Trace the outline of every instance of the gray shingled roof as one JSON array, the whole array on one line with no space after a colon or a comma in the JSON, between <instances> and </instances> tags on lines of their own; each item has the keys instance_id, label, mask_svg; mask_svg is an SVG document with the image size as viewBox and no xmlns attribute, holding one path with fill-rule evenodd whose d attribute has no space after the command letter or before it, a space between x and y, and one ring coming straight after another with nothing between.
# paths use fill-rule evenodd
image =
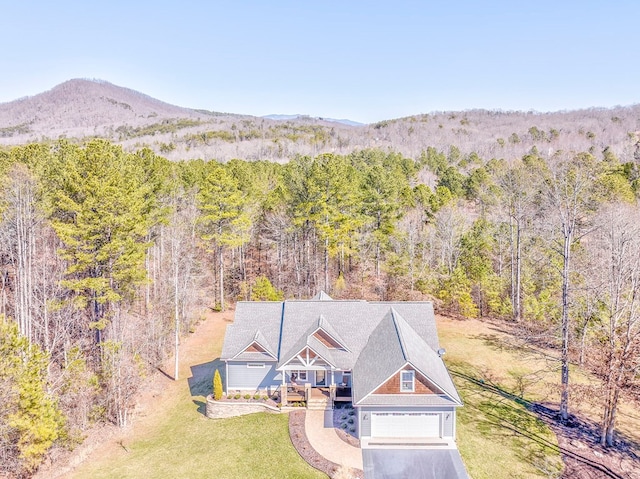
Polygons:
<instances>
[{"instance_id":1,"label":"gray shingled roof","mask_svg":"<svg viewBox=\"0 0 640 479\"><path fill-rule=\"evenodd\" d=\"M322 290L321 290L312 298L312 300L327 301L331 301L334 299L331 297L326 293Z\"/></svg>"},{"instance_id":2,"label":"gray shingled roof","mask_svg":"<svg viewBox=\"0 0 640 479\"><path fill-rule=\"evenodd\" d=\"M234 357L233 356L233 360L242 361L267 361L272 362L277 360L274 357L267 353L259 352L242 352Z\"/></svg>"},{"instance_id":3,"label":"gray shingled roof","mask_svg":"<svg viewBox=\"0 0 640 479\"><path fill-rule=\"evenodd\" d=\"M325 294L320 293L313 300L289 300L282 302L241 302L237 304L234 323L227 328L221 359L227 360L231 358L256 360L253 355L263 354L259 360L265 360L264 353L253 353L243 352L254 340L278 359L278 367L283 366L308 345L333 365L338 370L353 370L353 392L354 402L362 400L392 375L408 364L425 376L459 405L460 399L443 362L436 352L439 346L432 303L426 302L370 302L354 300L332 300ZM347 349L330 349L312 336L320 327ZM418 395L400 395L406 401L421 401Z\"/></svg>"},{"instance_id":4,"label":"gray shingled roof","mask_svg":"<svg viewBox=\"0 0 640 479\"><path fill-rule=\"evenodd\" d=\"M283 303L279 302L237 302L234 323L228 326L225 335L221 359L230 359L242 353L243 356L247 354L259 354L263 356L257 360L264 360L263 353L244 353L242 352L258 338L258 343L276 358L278 357L278 350ZM239 355L237 359L243 359Z\"/></svg>"},{"instance_id":5,"label":"gray shingled roof","mask_svg":"<svg viewBox=\"0 0 640 479\"><path fill-rule=\"evenodd\" d=\"M348 349L344 340L342 339L337 331L327 319L322 315L319 315L317 327L313 333L320 329L322 330L330 336L343 348Z\"/></svg>"},{"instance_id":6,"label":"gray shingled roof","mask_svg":"<svg viewBox=\"0 0 640 479\"><path fill-rule=\"evenodd\" d=\"M366 345L362 350L352 372L352 380L353 384L352 395L354 404L358 403L374 390L405 366L407 362L395 326L392 309L388 308L387 312L371 334Z\"/></svg>"},{"instance_id":7,"label":"gray shingled roof","mask_svg":"<svg viewBox=\"0 0 640 479\"><path fill-rule=\"evenodd\" d=\"M461 401L442 360L438 355L420 336L398 312L394 306L387 313L377 326L370 336L368 342L361 352L353 370L353 400L356 405L364 404L370 394L390 378L408 364L425 376L437 387L460 405ZM407 398L403 403L410 404L417 399ZM407 397L411 395L400 395Z\"/></svg>"},{"instance_id":8,"label":"gray shingled roof","mask_svg":"<svg viewBox=\"0 0 640 479\"><path fill-rule=\"evenodd\" d=\"M329 348L315 338L313 334L317 329L317 324L312 324L310 328L302 334L296 343L294 343L286 353L282 355L277 367L279 368L285 365L299 354L303 350L308 346L323 358L324 358L326 362L336 367L337 367Z\"/></svg>"}]
</instances>

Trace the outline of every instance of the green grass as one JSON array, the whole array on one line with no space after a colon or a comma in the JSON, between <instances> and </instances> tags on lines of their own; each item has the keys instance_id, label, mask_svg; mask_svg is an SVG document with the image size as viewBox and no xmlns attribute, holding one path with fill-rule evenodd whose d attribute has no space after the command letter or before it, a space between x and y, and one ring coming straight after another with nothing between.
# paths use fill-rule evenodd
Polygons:
<instances>
[{"instance_id":1,"label":"green grass","mask_svg":"<svg viewBox=\"0 0 640 479\"><path fill-rule=\"evenodd\" d=\"M539 369L546 363L543 358L533 358L518 349L501 347L495 336L486 334L484 325L468 323L481 331L465 330L464 323L445 321L439 325L441 340L447 350L446 361L465 405L458 410L457 432L459 449L469 473L475 479L525 479L559 477L563 467L555 436L548 426L527 410L528 401L546 398L549 390L548 376Z\"/></svg>"},{"instance_id":2,"label":"green grass","mask_svg":"<svg viewBox=\"0 0 640 479\"><path fill-rule=\"evenodd\" d=\"M172 410L166 411L165 420L145 437L130 444L123 444L129 452L103 457L98 451L72 476L78 478L108 479L141 478L167 479L186 478L217 478L222 479L279 477L286 478L327 478L324 474L310 467L297 453L291 444L288 433L288 416L263 413L221 420L210 420L197 411L198 405L188 398L183 398ZM204 401L203 397L195 400Z\"/></svg>"},{"instance_id":3,"label":"green grass","mask_svg":"<svg viewBox=\"0 0 640 479\"><path fill-rule=\"evenodd\" d=\"M205 418L194 420L175 418L168 422L153 437L132 445L130 453L122 463L98 474L90 474L95 478L121 478L130 477L177 478L181 477L252 478L276 477L293 478L301 477L320 478L325 476L311 468L299 457L289 441L286 415L254 414L225 420L209 420Z\"/></svg>"}]
</instances>

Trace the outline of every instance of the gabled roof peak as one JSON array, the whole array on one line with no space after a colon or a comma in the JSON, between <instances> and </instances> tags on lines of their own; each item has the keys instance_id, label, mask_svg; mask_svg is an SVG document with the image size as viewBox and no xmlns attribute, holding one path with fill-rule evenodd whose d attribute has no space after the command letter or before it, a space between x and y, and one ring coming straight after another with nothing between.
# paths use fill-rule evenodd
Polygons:
<instances>
[{"instance_id":1,"label":"gabled roof peak","mask_svg":"<svg viewBox=\"0 0 640 479\"><path fill-rule=\"evenodd\" d=\"M319 314L317 322L315 328L308 330L310 331L309 336L314 336L321 331L330 337L333 343L335 343L334 347L338 347L347 351L350 349L347 347L345 342L332 325L326 318L323 314Z\"/></svg>"},{"instance_id":2,"label":"gabled roof peak","mask_svg":"<svg viewBox=\"0 0 640 479\"><path fill-rule=\"evenodd\" d=\"M256 330L253 340L260 343L264 346L266 346L267 345L266 340L260 330Z\"/></svg>"},{"instance_id":3,"label":"gabled roof peak","mask_svg":"<svg viewBox=\"0 0 640 479\"><path fill-rule=\"evenodd\" d=\"M453 401L457 404L461 404L460 399L442 360L434 350L420 336L409 322L404 319L396 308L389 307L386 314L373 331L366 346L362 351L353 369L359 380L355 387L353 396L355 402L359 404L371 394L385 381L402 369L409 366L418 372Z\"/></svg>"},{"instance_id":4,"label":"gabled roof peak","mask_svg":"<svg viewBox=\"0 0 640 479\"><path fill-rule=\"evenodd\" d=\"M321 301L331 301L334 299L327 294L327 293L322 290L320 290L312 299L312 300Z\"/></svg>"}]
</instances>

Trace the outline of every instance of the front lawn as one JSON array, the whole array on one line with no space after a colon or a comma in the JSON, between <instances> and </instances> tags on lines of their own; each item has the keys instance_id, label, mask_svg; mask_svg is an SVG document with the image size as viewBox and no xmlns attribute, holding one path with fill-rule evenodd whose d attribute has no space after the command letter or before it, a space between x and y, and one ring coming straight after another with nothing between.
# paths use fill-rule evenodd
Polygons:
<instances>
[{"instance_id":1,"label":"front lawn","mask_svg":"<svg viewBox=\"0 0 640 479\"><path fill-rule=\"evenodd\" d=\"M326 476L312 468L300 457L291 444L288 433L288 415L262 413L221 420L211 420L197 412L197 407L188 397L179 406L167 412L166 419L153 434L129 444L124 444L128 452L118 454L118 458L100 456L99 452L95 453L94 460L88 462L72 476L78 478L112 479L137 478L171 479L182 478L214 478L225 479L274 477L285 478L326 478Z\"/></svg>"}]
</instances>

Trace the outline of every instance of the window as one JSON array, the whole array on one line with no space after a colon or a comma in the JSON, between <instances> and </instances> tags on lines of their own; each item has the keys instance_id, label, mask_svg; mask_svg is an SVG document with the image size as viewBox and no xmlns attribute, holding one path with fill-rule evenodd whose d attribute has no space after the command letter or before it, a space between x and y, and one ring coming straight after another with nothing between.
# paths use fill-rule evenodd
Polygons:
<instances>
[{"instance_id":1,"label":"window","mask_svg":"<svg viewBox=\"0 0 640 479\"><path fill-rule=\"evenodd\" d=\"M351 372L349 371L350 372L345 371L342 375L342 385L346 387L351 387Z\"/></svg>"},{"instance_id":2,"label":"window","mask_svg":"<svg viewBox=\"0 0 640 479\"><path fill-rule=\"evenodd\" d=\"M307 371L305 370L292 370L291 372L291 376L290 376L292 381L298 383L303 383L307 381Z\"/></svg>"},{"instance_id":3,"label":"window","mask_svg":"<svg viewBox=\"0 0 640 479\"><path fill-rule=\"evenodd\" d=\"M247 368L263 368L265 367L265 363L247 363Z\"/></svg>"},{"instance_id":4,"label":"window","mask_svg":"<svg viewBox=\"0 0 640 479\"><path fill-rule=\"evenodd\" d=\"M400 392L414 392L415 380L415 373L412 369L407 371L401 371L401 379Z\"/></svg>"}]
</instances>

